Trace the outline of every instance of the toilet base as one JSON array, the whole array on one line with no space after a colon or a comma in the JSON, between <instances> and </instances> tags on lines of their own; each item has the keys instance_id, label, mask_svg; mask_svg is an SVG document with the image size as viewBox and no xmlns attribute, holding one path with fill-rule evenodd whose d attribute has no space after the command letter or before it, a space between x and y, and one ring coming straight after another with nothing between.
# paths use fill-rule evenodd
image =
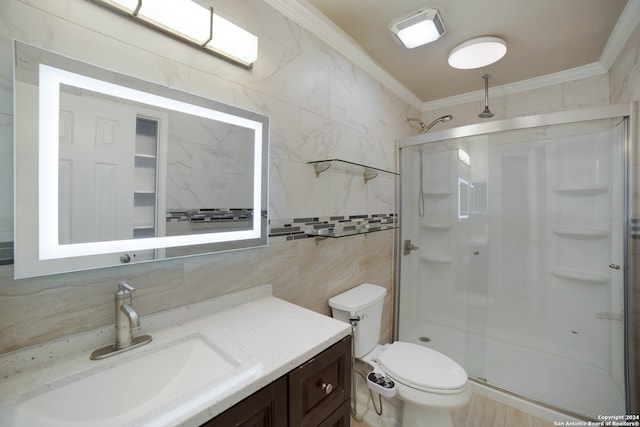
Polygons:
<instances>
[{"instance_id":1,"label":"toilet base","mask_svg":"<svg viewBox=\"0 0 640 427\"><path fill-rule=\"evenodd\" d=\"M431 407L427 408L417 405L412 404L408 402L404 402L402 417L402 427L431 427L435 426L442 427L453 427L451 411L447 409L439 409Z\"/></svg>"}]
</instances>

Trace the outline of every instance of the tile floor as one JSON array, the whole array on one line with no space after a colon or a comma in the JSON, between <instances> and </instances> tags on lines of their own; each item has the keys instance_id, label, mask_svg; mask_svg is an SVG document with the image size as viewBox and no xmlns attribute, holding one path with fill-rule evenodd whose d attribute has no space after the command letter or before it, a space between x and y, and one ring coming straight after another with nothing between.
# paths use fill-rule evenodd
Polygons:
<instances>
[{"instance_id":1,"label":"tile floor","mask_svg":"<svg viewBox=\"0 0 640 427\"><path fill-rule=\"evenodd\" d=\"M541 419L480 395L474 393L471 402L465 407L455 411L453 415L453 421L454 427L552 427L553 423ZM356 422L352 417L351 424L352 427L371 427L367 422Z\"/></svg>"}]
</instances>

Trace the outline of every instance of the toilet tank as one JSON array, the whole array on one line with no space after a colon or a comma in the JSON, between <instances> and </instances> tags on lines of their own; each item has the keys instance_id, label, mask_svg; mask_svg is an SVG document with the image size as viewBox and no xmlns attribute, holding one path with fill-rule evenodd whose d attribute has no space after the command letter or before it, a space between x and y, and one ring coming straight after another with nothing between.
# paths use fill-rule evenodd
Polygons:
<instances>
[{"instance_id":1,"label":"toilet tank","mask_svg":"<svg viewBox=\"0 0 640 427\"><path fill-rule=\"evenodd\" d=\"M354 335L354 356L360 358L373 349L378 342L379 342L384 298L386 293L386 289L380 286L365 283L355 287L345 292L335 296L329 299L329 304L334 318L349 323L352 316L359 316L360 320L358 321Z\"/></svg>"}]
</instances>

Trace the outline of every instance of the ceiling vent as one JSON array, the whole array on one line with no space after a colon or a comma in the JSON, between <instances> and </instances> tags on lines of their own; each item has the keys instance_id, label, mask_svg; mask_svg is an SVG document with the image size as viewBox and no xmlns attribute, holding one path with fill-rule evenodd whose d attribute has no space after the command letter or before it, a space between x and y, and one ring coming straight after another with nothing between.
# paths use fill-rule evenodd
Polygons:
<instances>
[{"instance_id":1,"label":"ceiling vent","mask_svg":"<svg viewBox=\"0 0 640 427\"><path fill-rule=\"evenodd\" d=\"M413 48L435 41L445 33L445 29L440 15L437 9L426 9L413 14L394 23L391 27L391 31L398 37L405 47L409 48Z\"/></svg>"}]
</instances>

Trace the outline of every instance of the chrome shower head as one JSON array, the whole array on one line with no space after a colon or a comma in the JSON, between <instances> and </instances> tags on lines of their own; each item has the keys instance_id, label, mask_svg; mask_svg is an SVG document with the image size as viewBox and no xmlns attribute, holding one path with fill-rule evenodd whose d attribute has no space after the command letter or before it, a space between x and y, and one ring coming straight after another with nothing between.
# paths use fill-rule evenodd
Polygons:
<instances>
[{"instance_id":1,"label":"chrome shower head","mask_svg":"<svg viewBox=\"0 0 640 427\"><path fill-rule=\"evenodd\" d=\"M429 131L432 127L441 122L446 122L454 118L453 117L452 115L444 115L434 120L430 123L428 125L426 124L421 120L417 118L406 118L407 122L416 122L420 125L421 131L422 135L423 134Z\"/></svg>"},{"instance_id":2,"label":"chrome shower head","mask_svg":"<svg viewBox=\"0 0 640 427\"><path fill-rule=\"evenodd\" d=\"M429 125L423 126L423 132L421 133L425 133L429 131L432 127L441 122L445 122L449 121L453 119L453 115L444 115L432 121Z\"/></svg>"},{"instance_id":3,"label":"chrome shower head","mask_svg":"<svg viewBox=\"0 0 640 427\"><path fill-rule=\"evenodd\" d=\"M494 115L490 110L488 104L488 81L491 76L490 74L485 74L481 77L485 80L485 107L483 111L478 115L479 117L484 119L493 117Z\"/></svg>"},{"instance_id":4,"label":"chrome shower head","mask_svg":"<svg viewBox=\"0 0 640 427\"><path fill-rule=\"evenodd\" d=\"M425 131L427 127L425 123L421 120L417 118L407 118L406 120L408 123L413 122L417 122L420 126L422 132L426 132Z\"/></svg>"},{"instance_id":5,"label":"chrome shower head","mask_svg":"<svg viewBox=\"0 0 640 427\"><path fill-rule=\"evenodd\" d=\"M481 118L489 118L494 117L494 113L491 112L488 106L485 106L485 108L478 116Z\"/></svg>"}]
</instances>

